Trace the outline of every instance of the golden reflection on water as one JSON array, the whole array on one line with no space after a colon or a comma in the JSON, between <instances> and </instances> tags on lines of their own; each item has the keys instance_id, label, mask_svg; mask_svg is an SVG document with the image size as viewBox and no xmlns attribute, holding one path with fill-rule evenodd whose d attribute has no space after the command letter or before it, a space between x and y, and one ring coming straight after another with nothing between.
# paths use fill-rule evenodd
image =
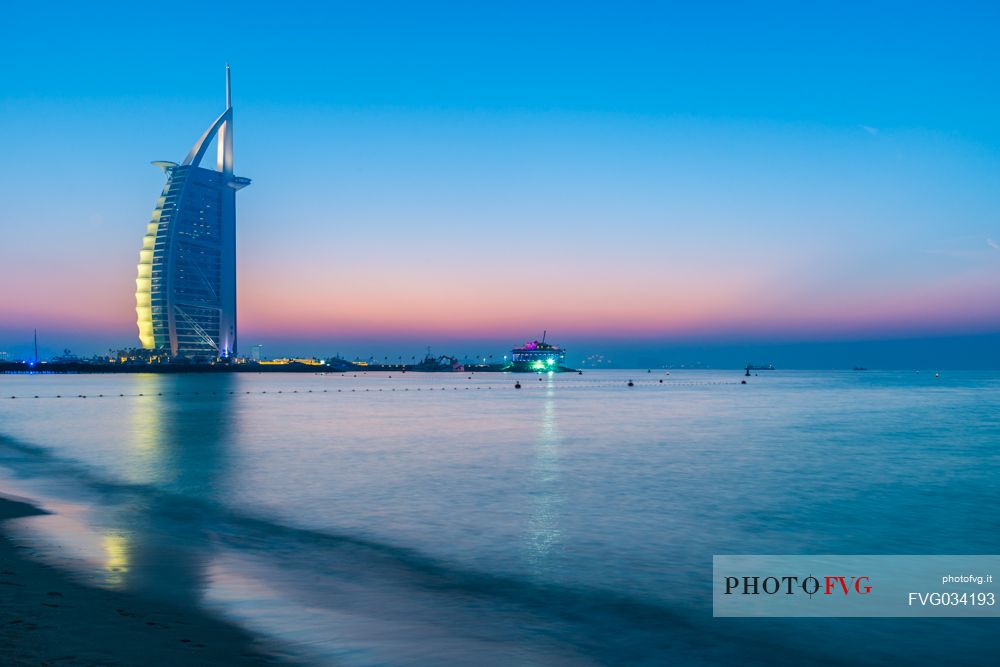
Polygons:
<instances>
[{"instance_id":1,"label":"golden reflection on water","mask_svg":"<svg viewBox=\"0 0 1000 667\"><path fill-rule=\"evenodd\" d=\"M226 464L226 451L233 429L229 396L234 382L230 375L208 378L184 375L139 375L133 377L135 398L123 418L128 420L130 434L122 451L124 468L129 482L136 485L105 518L106 529L102 532L101 541L108 584L136 591L149 590L177 601L194 602L202 596L204 549L196 520L188 519L197 515L200 501L210 502ZM187 532L177 533L179 525L191 526Z\"/></svg>"},{"instance_id":2,"label":"golden reflection on water","mask_svg":"<svg viewBox=\"0 0 1000 667\"><path fill-rule=\"evenodd\" d=\"M128 537L121 533L104 533L101 542L104 554L105 583L112 588L120 588L124 586L129 565L129 554L130 546Z\"/></svg>"},{"instance_id":3,"label":"golden reflection on water","mask_svg":"<svg viewBox=\"0 0 1000 667\"><path fill-rule=\"evenodd\" d=\"M529 553L529 561L535 573L540 573L546 568L550 555L560 538L559 515L563 500L561 492L560 441L554 386L550 378L543 404L538 437L535 444L533 465L531 474L533 501L533 509L528 523L527 546Z\"/></svg>"},{"instance_id":4,"label":"golden reflection on water","mask_svg":"<svg viewBox=\"0 0 1000 667\"><path fill-rule=\"evenodd\" d=\"M136 392L144 395L135 400L131 407L131 437L128 441L129 455L126 460L130 481L141 483L161 483L170 481L174 474L171 467L164 460L164 430L162 422L164 407L164 399L156 394L162 393L163 385L163 376L151 374L137 374L135 378L136 384Z\"/></svg>"}]
</instances>

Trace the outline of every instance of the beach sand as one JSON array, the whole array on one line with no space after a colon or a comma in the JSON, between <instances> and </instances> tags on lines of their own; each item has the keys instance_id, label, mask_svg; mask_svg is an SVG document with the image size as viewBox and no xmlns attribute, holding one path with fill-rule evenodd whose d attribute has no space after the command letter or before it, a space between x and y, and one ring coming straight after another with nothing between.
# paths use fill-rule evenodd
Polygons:
<instances>
[{"instance_id":1,"label":"beach sand","mask_svg":"<svg viewBox=\"0 0 1000 667\"><path fill-rule=\"evenodd\" d=\"M0 534L0 663L7 665L261 665L282 662L265 645L237 627L215 619L196 609L178 608L129 594L80 585L58 570L26 558L23 548ZM32 505L0 495L0 532L6 520L42 513Z\"/></svg>"}]
</instances>

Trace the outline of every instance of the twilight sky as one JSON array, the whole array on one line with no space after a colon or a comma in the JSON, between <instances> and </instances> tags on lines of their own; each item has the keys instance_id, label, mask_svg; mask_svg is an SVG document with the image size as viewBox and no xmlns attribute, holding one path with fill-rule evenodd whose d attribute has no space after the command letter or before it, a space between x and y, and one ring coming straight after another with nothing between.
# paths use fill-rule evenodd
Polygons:
<instances>
[{"instance_id":1,"label":"twilight sky","mask_svg":"<svg viewBox=\"0 0 1000 667\"><path fill-rule=\"evenodd\" d=\"M164 176L149 160L179 160L224 106L224 64L233 64L236 173L255 179L238 197L240 347L263 342L272 353L419 354L428 343L443 351L497 353L544 330L581 354L604 352L616 341L633 341L657 360L670 358L670 345L802 345L881 340L978 337L1000 333L1000 11L994 3L740 3L652 9L645 3L366 3L269 4L124 3L106 10L99 4L54 2L5 6L0 34L0 351L23 354L35 326L51 352L67 346L83 354L136 343L134 281L138 250Z\"/></svg>"}]
</instances>

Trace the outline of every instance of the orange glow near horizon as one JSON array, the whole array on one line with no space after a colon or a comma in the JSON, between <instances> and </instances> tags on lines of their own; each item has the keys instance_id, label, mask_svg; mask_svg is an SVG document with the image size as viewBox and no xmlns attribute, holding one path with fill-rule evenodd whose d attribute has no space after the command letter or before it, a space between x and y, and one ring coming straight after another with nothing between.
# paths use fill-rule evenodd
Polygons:
<instances>
[{"instance_id":1,"label":"orange glow near horizon","mask_svg":"<svg viewBox=\"0 0 1000 667\"><path fill-rule=\"evenodd\" d=\"M959 280L850 294L832 289L795 290L793 281L756 272L741 280L712 271L705 279L691 280L657 271L631 269L617 278L607 274L596 281L571 272L539 281L530 273L503 277L472 274L467 280L451 280L427 274L405 280L373 271L349 283L340 283L333 274L305 281L311 289L294 288L301 276L292 274L276 280L264 273L245 271L240 278L238 311L241 334L310 339L355 337L448 339L507 338L513 343L539 335L545 328L561 337L664 338L706 335L819 339L883 333L907 335L994 331L1000 328L1000 315L990 305L996 290L988 274ZM68 301L53 311L54 296L23 303L16 294L4 295L4 329L72 330L96 336L126 332L138 342L132 297L128 288L104 291L72 285L59 288ZM338 285L338 289L325 289L323 284Z\"/></svg>"},{"instance_id":2,"label":"orange glow near horizon","mask_svg":"<svg viewBox=\"0 0 1000 667\"><path fill-rule=\"evenodd\" d=\"M732 284L719 280L715 285L703 283L699 290L635 289L631 291L619 285L587 290L568 290L564 284L533 291L531 286L521 286L523 300L509 296L519 288L482 290L476 299L466 297L467 284L451 290L437 289L429 299L420 283L412 282L383 293L371 285L349 292L329 293L320 308L310 300L282 299L281 290L260 285L263 294L240 303L241 330L276 336L353 336L484 338L506 337L514 341L540 334L541 329L558 330L562 336L663 337L734 333L814 338L833 337L882 331L904 334L908 331L941 333L998 328L1000 317L981 306L992 292L992 285L941 285L912 292L887 291L849 298L826 294L804 303L787 294L765 291L752 281Z\"/></svg>"}]
</instances>

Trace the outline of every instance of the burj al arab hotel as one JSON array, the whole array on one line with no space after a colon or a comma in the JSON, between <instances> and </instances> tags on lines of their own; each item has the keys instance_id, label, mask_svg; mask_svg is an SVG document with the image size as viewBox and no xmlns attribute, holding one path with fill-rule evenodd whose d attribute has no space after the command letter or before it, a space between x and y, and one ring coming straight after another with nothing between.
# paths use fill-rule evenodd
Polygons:
<instances>
[{"instance_id":1,"label":"burj al arab hotel","mask_svg":"<svg viewBox=\"0 0 1000 667\"><path fill-rule=\"evenodd\" d=\"M230 70L226 66L226 109L198 139L182 164L158 160L151 164L164 169L167 179L143 238L136 282L136 307L139 338L143 348L161 350L175 357L206 361L232 358L237 353L235 196L237 191L250 184L250 179L233 175L233 111L231 100ZM216 169L204 168L201 163L214 139L217 146Z\"/></svg>"}]
</instances>

